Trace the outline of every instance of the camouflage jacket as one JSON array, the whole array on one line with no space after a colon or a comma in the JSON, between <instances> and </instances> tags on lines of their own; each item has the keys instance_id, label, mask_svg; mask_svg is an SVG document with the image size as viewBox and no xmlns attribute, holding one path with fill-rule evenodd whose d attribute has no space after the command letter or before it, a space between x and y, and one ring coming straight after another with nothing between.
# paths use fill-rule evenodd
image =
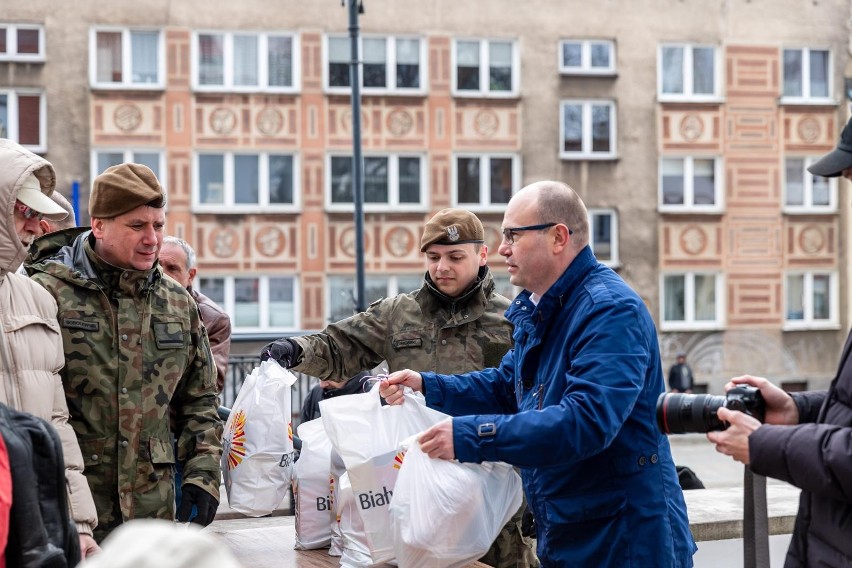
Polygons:
<instances>
[{"instance_id":1,"label":"camouflage jacket","mask_svg":"<svg viewBox=\"0 0 852 568\"><path fill-rule=\"evenodd\" d=\"M219 498L222 423L217 414L216 372L206 334L195 302L184 288L164 275L158 264L148 271L123 270L106 263L93 252L91 232L71 229L46 235L35 242L25 265L32 278L43 286L56 298L66 360L61 373L72 424L79 439L85 462L85 472L93 491L101 520L119 507L124 520L139 517L174 518L174 483L172 470L176 459L184 464L184 483L197 485ZM177 457L173 448L172 430L177 440ZM175 420L170 426L170 406Z\"/></svg>"},{"instance_id":2,"label":"camouflage jacket","mask_svg":"<svg viewBox=\"0 0 852 568\"><path fill-rule=\"evenodd\" d=\"M511 301L496 292L492 277L486 268L481 272L479 284L460 298L452 299L442 294L427 281L419 290L380 300L372 304L366 311L328 326L320 333L294 338L302 349L302 356L294 369L326 380L343 381L363 370L370 370L386 360L390 372L407 368L449 374L455 374L497 366L505 353L512 347L512 326L503 315Z\"/></svg>"}]
</instances>

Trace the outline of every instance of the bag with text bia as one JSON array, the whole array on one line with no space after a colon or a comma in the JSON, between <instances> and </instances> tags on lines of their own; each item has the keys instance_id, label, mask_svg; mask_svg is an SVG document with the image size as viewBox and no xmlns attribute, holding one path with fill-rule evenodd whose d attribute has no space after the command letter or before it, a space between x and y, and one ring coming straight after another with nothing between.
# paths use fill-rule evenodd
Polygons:
<instances>
[{"instance_id":1,"label":"bag with text bia","mask_svg":"<svg viewBox=\"0 0 852 568\"><path fill-rule=\"evenodd\" d=\"M294 467L293 492L295 503L295 549L313 549L326 547L330 544L332 535L332 524L336 524L330 480L330 467L331 445L320 417L302 424L298 428L298 435L302 442L302 446L299 458Z\"/></svg>"},{"instance_id":2,"label":"bag with text bia","mask_svg":"<svg viewBox=\"0 0 852 568\"><path fill-rule=\"evenodd\" d=\"M291 420L291 389L296 380L295 376L271 359L263 362L248 375L238 394L224 429L223 442L222 469L229 506L238 512L255 517L267 515L279 507L286 496L292 479L294 453Z\"/></svg>"},{"instance_id":3,"label":"bag with text bia","mask_svg":"<svg viewBox=\"0 0 852 568\"><path fill-rule=\"evenodd\" d=\"M342 458L348 473L354 497L355 506L361 517L373 563L387 562L394 558L394 545L390 527L389 507L403 455L399 448L402 441L447 418L446 414L427 408L423 396L406 389L404 404L382 406L378 387L368 392L329 399L319 402L324 424L332 445Z\"/></svg>"}]
</instances>

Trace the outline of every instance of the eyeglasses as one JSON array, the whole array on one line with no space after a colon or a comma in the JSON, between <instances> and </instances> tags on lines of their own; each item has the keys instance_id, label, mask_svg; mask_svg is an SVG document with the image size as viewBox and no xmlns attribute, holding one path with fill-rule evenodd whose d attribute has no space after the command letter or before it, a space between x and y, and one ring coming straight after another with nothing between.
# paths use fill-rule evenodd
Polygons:
<instances>
[{"instance_id":1,"label":"eyeglasses","mask_svg":"<svg viewBox=\"0 0 852 568\"><path fill-rule=\"evenodd\" d=\"M34 217L39 221L43 219L44 215L21 202L16 200L15 209L26 219L30 219Z\"/></svg>"},{"instance_id":2,"label":"eyeglasses","mask_svg":"<svg viewBox=\"0 0 852 568\"><path fill-rule=\"evenodd\" d=\"M548 223L525 226L504 228L502 231L503 237L503 241L509 244L513 244L518 236L518 233L529 231L534 231L543 230L560 224L552 222ZM569 235L573 235L573 231L569 229Z\"/></svg>"}]
</instances>

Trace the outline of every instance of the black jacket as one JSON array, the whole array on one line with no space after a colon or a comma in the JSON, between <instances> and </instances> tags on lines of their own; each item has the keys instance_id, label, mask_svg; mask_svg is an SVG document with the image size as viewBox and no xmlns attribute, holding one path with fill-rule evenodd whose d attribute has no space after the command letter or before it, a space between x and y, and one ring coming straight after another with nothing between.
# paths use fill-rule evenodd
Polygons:
<instances>
[{"instance_id":1,"label":"black jacket","mask_svg":"<svg viewBox=\"0 0 852 568\"><path fill-rule=\"evenodd\" d=\"M800 424L794 427L763 425L750 435L749 442L751 466L754 472L783 480L802 489L799 509L785 567L852 566L852 352L852 333L845 344L838 372L828 391L799 393L793 393L793 397L799 409Z\"/></svg>"},{"instance_id":2,"label":"black jacket","mask_svg":"<svg viewBox=\"0 0 852 568\"><path fill-rule=\"evenodd\" d=\"M18 568L62 568L75 566L80 560L79 538L74 524L70 517L67 503L65 473L61 442L57 433L49 423L29 414L13 410L0 403L0 431L6 444L11 468L13 497L10 515L10 533L5 553L7 566Z\"/></svg>"}]
</instances>

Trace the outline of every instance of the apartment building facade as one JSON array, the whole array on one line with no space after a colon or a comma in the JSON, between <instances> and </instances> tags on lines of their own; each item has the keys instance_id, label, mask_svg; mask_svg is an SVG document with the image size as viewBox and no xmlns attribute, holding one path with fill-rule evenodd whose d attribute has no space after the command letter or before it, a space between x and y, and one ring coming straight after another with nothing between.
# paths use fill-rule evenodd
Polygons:
<instances>
[{"instance_id":1,"label":"apartment building facade","mask_svg":"<svg viewBox=\"0 0 852 568\"><path fill-rule=\"evenodd\" d=\"M502 213L512 192L538 179L560 179L575 187L591 209L593 250L641 293L658 324L665 363L686 350L700 382L716 393L730 376L746 372L768 376L791 388L824 386L829 382L849 324L848 182L810 177L805 167L834 146L847 115L850 3L752 0L606 2L473 0L462 1L365 0L360 39L365 199L365 256L369 300L418 287L424 268L418 244L423 223L438 209L456 205L474 210L484 221L491 267L504 293L513 293L498 253ZM121 2L109 6L85 0L72 4L36 0L0 10L0 117L3 133L49 158L57 166L61 191L68 196L78 181L84 220L89 184L100 171L120 161L144 162L158 173L169 193L168 232L188 239L198 251L200 288L230 312L236 336L260 339L317 328L352 313L355 263L351 177L352 133L347 9L337 0Z\"/></svg>"}]
</instances>

